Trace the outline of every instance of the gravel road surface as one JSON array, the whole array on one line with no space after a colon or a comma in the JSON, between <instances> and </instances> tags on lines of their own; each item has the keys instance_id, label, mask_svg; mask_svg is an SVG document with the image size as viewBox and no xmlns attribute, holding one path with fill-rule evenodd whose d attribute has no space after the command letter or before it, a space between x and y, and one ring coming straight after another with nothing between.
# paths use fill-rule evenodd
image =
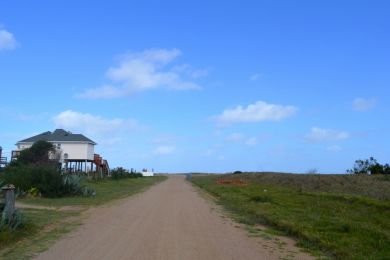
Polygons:
<instances>
[{"instance_id":1,"label":"gravel road surface","mask_svg":"<svg viewBox=\"0 0 390 260\"><path fill-rule=\"evenodd\" d=\"M272 241L259 237L250 237L247 232L237 224L226 218L212 201L201 196L199 191L185 180L183 176L174 175L170 177L165 181L154 186L144 192L122 200L108 206L91 209L82 226L58 241L49 249L37 256L37 259L52 259L56 260L65 259L141 259L186 260L197 259L202 260L235 259L239 260L248 259L314 259L302 253L291 244L284 242L284 249L275 245Z\"/></svg>"}]
</instances>

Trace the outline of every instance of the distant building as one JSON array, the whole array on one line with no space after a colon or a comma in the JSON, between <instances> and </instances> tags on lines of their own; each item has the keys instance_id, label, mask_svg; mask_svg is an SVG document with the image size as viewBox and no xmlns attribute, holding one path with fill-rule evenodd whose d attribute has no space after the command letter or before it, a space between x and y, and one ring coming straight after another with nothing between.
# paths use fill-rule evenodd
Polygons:
<instances>
[{"instance_id":1,"label":"distant building","mask_svg":"<svg viewBox=\"0 0 390 260\"><path fill-rule=\"evenodd\" d=\"M150 177L154 176L154 172L152 168L152 171L149 170L144 168L141 173L142 175L142 176L146 177Z\"/></svg>"}]
</instances>

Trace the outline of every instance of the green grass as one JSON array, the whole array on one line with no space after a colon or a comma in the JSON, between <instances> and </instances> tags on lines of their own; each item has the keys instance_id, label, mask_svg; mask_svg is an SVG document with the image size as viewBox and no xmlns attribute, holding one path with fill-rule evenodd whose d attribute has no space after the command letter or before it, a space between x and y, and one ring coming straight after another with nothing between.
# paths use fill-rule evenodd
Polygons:
<instances>
[{"instance_id":1,"label":"green grass","mask_svg":"<svg viewBox=\"0 0 390 260\"><path fill-rule=\"evenodd\" d=\"M314 251L320 250L323 254L336 259L390 259L390 202L387 197L390 190L390 182L374 176L364 176L326 175L304 175L274 174L268 173L266 174L246 174L226 175L192 176L193 183L204 189L216 197L220 204L232 213L238 221L249 225L264 224L298 239L298 246ZM216 182L219 178L228 179L239 179L249 183L245 186L221 185ZM368 182L371 186L365 186Z\"/></svg>"},{"instance_id":2,"label":"green grass","mask_svg":"<svg viewBox=\"0 0 390 260\"><path fill-rule=\"evenodd\" d=\"M96 190L96 197L83 197L45 198L28 198L17 200L23 203L60 208L66 206L82 206L69 211L38 209L22 209L26 224L14 231L6 230L0 231L0 259L29 259L38 253L43 251L49 247L56 239L69 232L81 223L81 213L90 206L98 206L119 199L130 196L166 179L166 176L157 176L149 178L121 179L117 180L86 181L86 185Z\"/></svg>"},{"instance_id":3,"label":"green grass","mask_svg":"<svg viewBox=\"0 0 390 260\"><path fill-rule=\"evenodd\" d=\"M108 179L95 181L91 180L87 180L85 184L96 192L96 196L90 196L88 197L80 196L57 198L29 198L21 199L20 202L27 204L31 204L54 207L71 206L95 206L103 204L109 201L126 197L139 192L152 185L166 179L166 176L153 176L155 177L135 178L130 178L114 180Z\"/></svg>"},{"instance_id":4,"label":"green grass","mask_svg":"<svg viewBox=\"0 0 390 260\"><path fill-rule=\"evenodd\" d=\"M0 259L30 259L35 253L40 252L46 249L50 243L63 234L68 232L80 223L75 217L79 216L81 212L73 211L38 210L36 209L24 209L22 210L25 220L25 224L21 227L14 231L6 230L0 231Z\"/></svg>"}]
</instances>

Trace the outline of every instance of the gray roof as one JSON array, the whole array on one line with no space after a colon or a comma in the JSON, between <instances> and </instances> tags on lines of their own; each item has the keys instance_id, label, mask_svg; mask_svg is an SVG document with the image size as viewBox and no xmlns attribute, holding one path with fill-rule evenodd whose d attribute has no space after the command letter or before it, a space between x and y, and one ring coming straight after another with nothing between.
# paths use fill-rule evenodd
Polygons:
<instances>
[{"instance_id":1,"label":"gray roof","mask_svg":"<svg viewBox=\"0 0 390 260\"><path fill-rule=\"evenodd\" d=\"M74 134L70 132L66 131L62 129L57 129L53 132L48 131L29 138L19 141L17 142L20 143L34 143L34 142L42 140L50 142L85 142L93 144L97 144L95 142L81 134Z\"/></svg>"}]
</instances>

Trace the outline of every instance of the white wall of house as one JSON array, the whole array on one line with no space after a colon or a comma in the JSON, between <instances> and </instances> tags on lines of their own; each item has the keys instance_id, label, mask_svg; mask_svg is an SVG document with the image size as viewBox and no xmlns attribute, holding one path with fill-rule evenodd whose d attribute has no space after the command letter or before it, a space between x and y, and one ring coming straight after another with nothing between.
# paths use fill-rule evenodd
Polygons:
<instances>
[{"instance_id":1,"label":"white wall of house","mask_svg":"<svg viewBox=\"0 0 390 260\"><path fill-rule=\"evenodd\" d=\"M64 159L64 155L67 154L67 159L72 160L72 159L77 160L93 160L94 158L94 145L89 143L67 142L50 142L53 143L54 147L61 151L61 159L62 163ZM32 142L31 144L27 143L18 143L17 146L18 150L22 150L32 147Z\"/></svg>"},{"instance_id":2,"label":"white wall of house","mask_svg":"<svg viewBox=\"0 0 390 260\"><path fill-rule=\"evenodd\" d=\"M27 143L23 144L18 144L17 146L17 150L23 150L31 147L32 146L32 142L31 144L25 144Z\"/></svg>"},{"instance_id":3,"label":"white wall of house","mask_svg":"<svg viewBox=\"0 0 390 260\"><path fill-rule=\"evenodd\" d=\"M94 154L94 145L86 143L61 143L61 145L60 149L62 150L62 154L61 159L64 159L64 155L67 154L67 159L72 160L72 159L87 160L93 160Z\"/></svg>"},{"instance_id":4,"label":"white wall of house","mask_svg":"<svg viewBox=\"0 0 390 260\"><path fill-rule=\"evenodd\" d=\"M95 155L94 149L95 145L91 144L88 144L88 148L86 149L88 149L87 154L87 158L88 156L89 160L93 160L94 158L94 153Z\"/></svg>"}]
</instances>

